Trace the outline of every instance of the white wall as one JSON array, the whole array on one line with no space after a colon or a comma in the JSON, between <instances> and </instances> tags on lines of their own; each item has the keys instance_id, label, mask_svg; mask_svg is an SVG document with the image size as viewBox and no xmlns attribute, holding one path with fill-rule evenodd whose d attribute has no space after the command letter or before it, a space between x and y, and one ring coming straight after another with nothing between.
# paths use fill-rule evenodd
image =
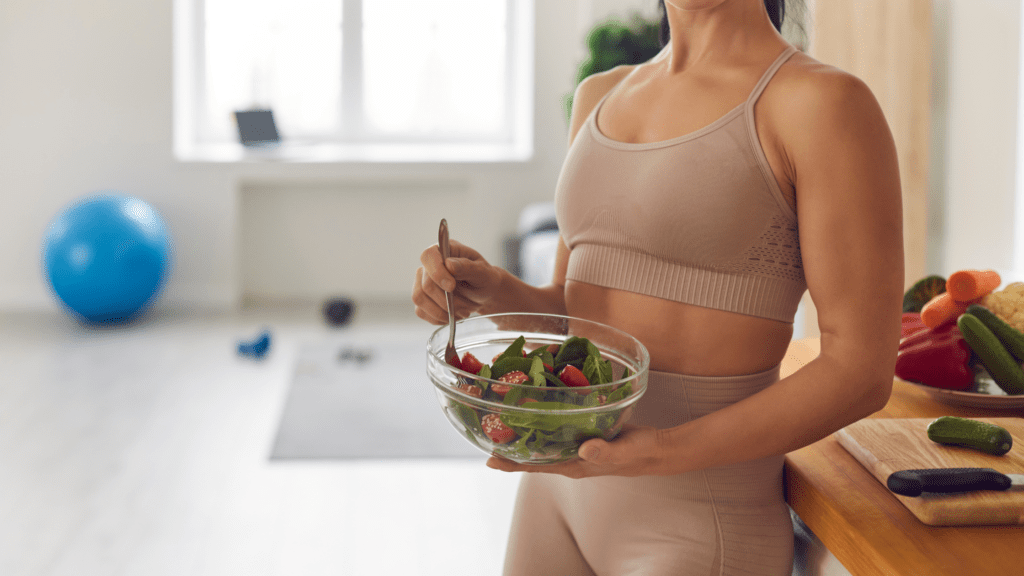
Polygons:
<instances>
[{"instance_id":1,"label":"white wall","mask_svg":"<svg viewBox=\"0 0 1024 576\"><path fill-rule=\"evenodd\" d=\"M48 223L64 204L99 189L122 189L148 200L164 215L175 236L179 261L167 294L174 297L223 303L232 301L235 289L233 268L234 176L230 171L178 165L171 159L171 57L170 0L160 2L41 0L4 0L0 6L0 192L3 198L0 225L0 307L46 306L51 303L40 266L40 243Z\"/></svg>"},{"instance_id":2,"label":"white wall","mask_svg":"<svg viewBox=\"0 0 1024 576\"><path fill-rule=\"evenodd\" d=\"M1014 232L1019 227L1016 216L1017 147L1021 24L1020 0L935 0L935 79L933 97L932 207L929 221L930 231L929 272L947 274L961 268L992 268L1000 271L1006 280L1024 280L1024 270L1015 270Z\"/></svg>"},{"instance_id":3,"label":"white wall","mask_svg":"<svg viewBox=\"0 0 1024 576\"><path fill-rule=\"evenodd\" d=\"M363 297L403 297L409 293L419 250L435 241L439 215L448 218L455 238L471 243L493 261L502 261L504 238L514 231L518 210L530 202L550 200L567 144L562 98L570 89L583 49L583 35L594 21L631 5L648 6L649 0L574 2L536 0L535 93L535 157L527 163L477 165L272 164L179 163L172 157L172 0L3 0L0 4L0 224L0 309L55 307L40 265L41 241L49 222L67 203L98 190L119 189L148 200L165 217L175 242L175 267L161 302L237 306L245 292L268 296L317 298L334 293ZM261 233L257 225L268 224L272 237Z\"/></svg>"},{"instance_id":4,"label":"white wall","mask_svg":"<svg viewBox=\"0 0 1024 576\"><path fill-rule=\"evenodd\" d=\"M231 306L238 303L244 290L313 298L335 292L359 296L402 296L408 294L418 251L434 241L438 216L448 217L455 237L477 246L487 257L500 262L504 237L513 231L518 210L528 203L550 199L567 143L562 101L584 52L583 36L593 23L609 17L627 18L635 10L653 16L655 0L537 0L535 159L523 164L471 165L327 165L177 163L172 156L172 0L2 0L0 12L0 309L54 306L40 267L41 240L50 220L67 202L100 189L122 189L150 201L167 219L176 245L175 267L163 301ZM1018 0L935 0L937 38L948 50L936 52L936 110L932 269L943 274L960 267L1012 268L1014 255L1018 48L1021 18ZM275 222L274 236L259 235L260 222ZM294 270L307 270L305 281Z\"/></svg>"}]
</instances>

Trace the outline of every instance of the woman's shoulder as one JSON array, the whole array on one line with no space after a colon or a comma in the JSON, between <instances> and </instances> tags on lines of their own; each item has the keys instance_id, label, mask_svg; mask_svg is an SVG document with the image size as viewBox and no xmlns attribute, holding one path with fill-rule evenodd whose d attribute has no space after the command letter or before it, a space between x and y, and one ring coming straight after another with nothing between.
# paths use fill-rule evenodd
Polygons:
<instances>
[{"instance_id":1,"label":"woman's shoulder","mask_svg":"<svg viewBox=\"0 0 1024 576\"><path fill-rule=\"evenodd\" d=\"M777 158L784 158L790 181L795 182L800 166L829 164L823 158L840 150L881 151L894 150L891 132L881 106L868 85L860 78L835 66L823 63L802 52L795 55L781 67L768 84L757 103L756 119L762 142L775 149Z\"/></svg>"},{"instance_id":2,"label":"woman's shoulder","mask_svg":"<svg viewBox=\"0 0 1024 576\"><path fill-rule=\"evenodd\" d=\"M571 137L574 137L585 120L604 97L626 77L636 69L638 65L619 65L609 70L593 74L581 81L574 92L571 116Z\"/></svg>"},{"instance_id":3,"label":"woman's shoulder","mask_svg":"<svg viewBox=\"0 0 1024 576\"><path fill-rule=\"evenodd\" d=\"M619 65L609 70L592 74L588 76L577 86L574 97L574 114L577 110L577 105L581 107L579 111L588 113L606 94L640 65Z\"/></svg>"},{"instance_id":4,"label":"woman's shoulder","mask_svg":"<svg viewBox=\"0 0 1024 576\"><path fill-rule=\"evenodd\" d=\"M823 63L803 52L797 52L785 65L781 67L765 89L762 98L767 101L772 109L784 111L787 119L798 119L812 122L815 118L856 115L863 113L865 107L876 108L878 104L872 91L862 79L835 66Z\"/></svg>"}]
</instances>

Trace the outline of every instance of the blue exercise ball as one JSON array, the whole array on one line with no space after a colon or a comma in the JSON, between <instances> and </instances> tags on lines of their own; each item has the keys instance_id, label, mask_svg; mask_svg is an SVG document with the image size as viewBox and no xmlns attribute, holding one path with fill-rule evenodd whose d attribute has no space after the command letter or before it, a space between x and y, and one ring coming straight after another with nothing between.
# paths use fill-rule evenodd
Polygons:
<instances>
[{"instance_id":1,"label":"blue exercise ball","mask_svg":"<svg viewBox=\"0 0 1024 576\"><path fill-rule=\"evenodd\" d=\"M100 323L116 322L129 320L151 304L164 285L170 269L170 238L166 227L158 212L141 199L120 193L103 193L83 199L69 206L52 221L44 240L44 266L50 285L61 302L86 321Z\"/></svg>"}]
</instances>

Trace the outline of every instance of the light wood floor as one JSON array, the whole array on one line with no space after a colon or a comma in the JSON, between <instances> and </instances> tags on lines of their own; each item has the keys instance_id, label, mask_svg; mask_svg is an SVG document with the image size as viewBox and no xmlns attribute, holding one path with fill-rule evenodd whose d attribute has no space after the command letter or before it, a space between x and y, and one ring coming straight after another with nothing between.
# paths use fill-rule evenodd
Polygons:
<instances>
[{"instance_id":1,"label":"light wood floor","mask_svg":"<svg viewBox=\"0 0 1024 576\"><path fill-rule=\"evenodd\" d=\"M187 310L165 311L134 325L114 329L90 330L56 313L0 314L0 576L392 575L499 575L518 476L490 470L479 461L441 460L270 462L267 458L287 389L296 343L331 334L314 307L213 314ZM409 306L366 305L358 307L352 327L398 328L416 321ZM267 327L275 336L269 356L259 363L236 355L236 341L254 336Z\"/></svg>"}]
</instances>

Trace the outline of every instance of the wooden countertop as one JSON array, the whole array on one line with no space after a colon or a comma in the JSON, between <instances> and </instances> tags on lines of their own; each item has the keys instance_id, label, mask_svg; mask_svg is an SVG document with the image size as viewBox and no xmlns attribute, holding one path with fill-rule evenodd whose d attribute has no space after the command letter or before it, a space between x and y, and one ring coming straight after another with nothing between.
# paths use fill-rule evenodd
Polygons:
<instances>
[{"instance_id":1,"label":"wooden countertop","mask_svg":"<svg viewBox=\"0 0 1024 576\"><path fill-rule=\"evenodd\" d=\"M1004 576L1020 572L1024 563L1024 526L935 527L922 524L879 482L831 436L787 455L785 471L788 503L803 521L842 564L855 576L918 576L989 576ZM1024 417L1024 410L989 410L956 407L938 403L916 387L896 380L889 403L870 418L907 418L952 415L968 417L990 416L1007 417ZM783 367L784 375L817 356L819 349L817 338L793 341Z\"/></svg>"}]
</instances>

